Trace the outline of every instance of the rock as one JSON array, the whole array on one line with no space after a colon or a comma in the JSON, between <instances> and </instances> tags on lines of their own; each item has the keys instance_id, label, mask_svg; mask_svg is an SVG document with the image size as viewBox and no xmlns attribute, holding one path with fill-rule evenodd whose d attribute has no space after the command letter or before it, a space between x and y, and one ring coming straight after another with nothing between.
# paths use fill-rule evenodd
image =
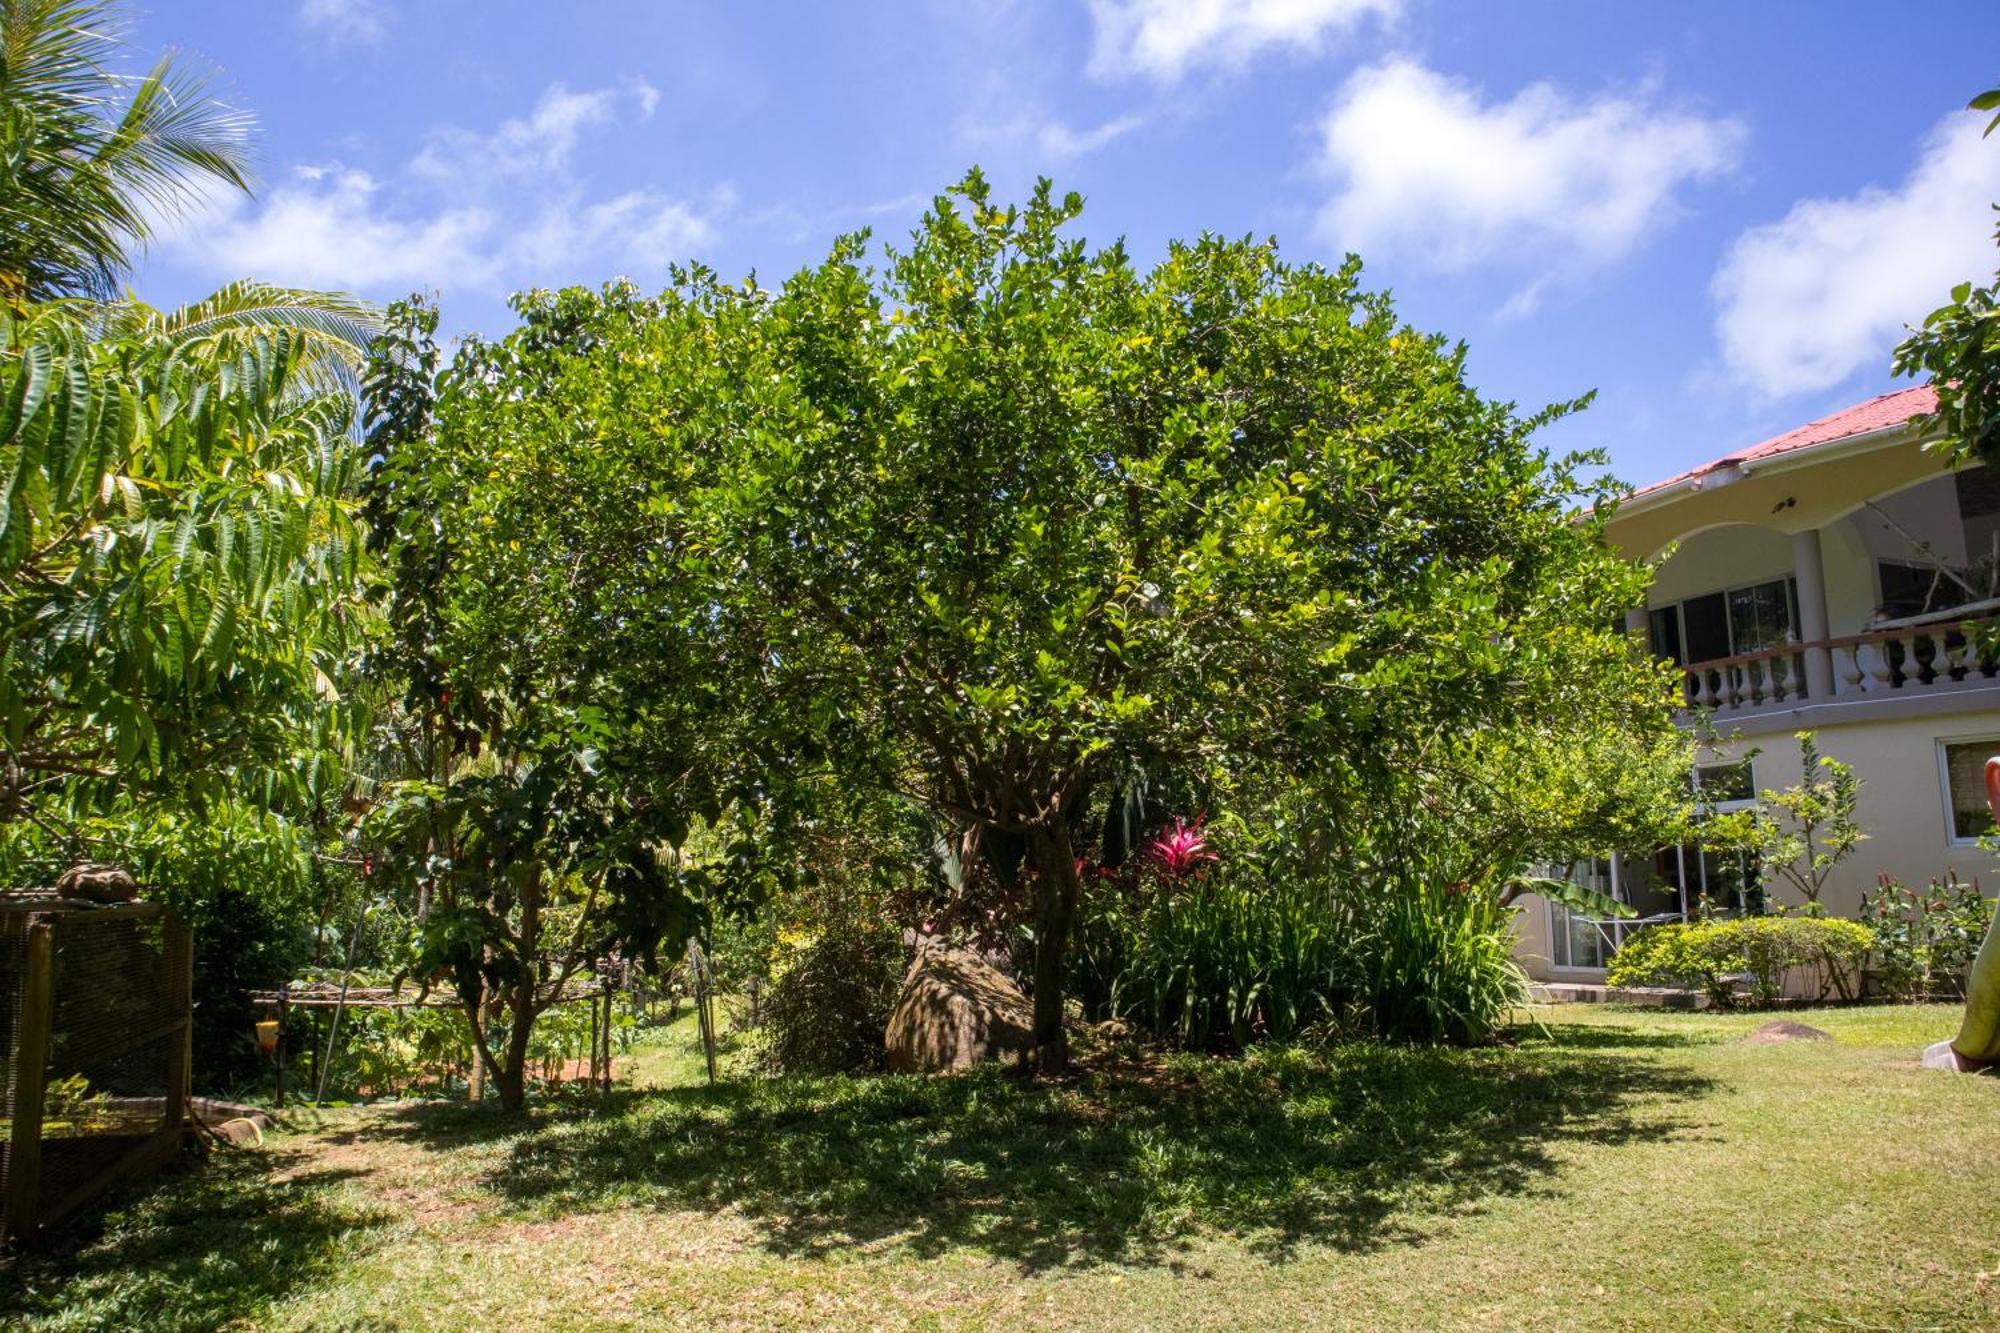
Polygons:
<instances>
[{"instance_id":1,"label":"rock","mask_svg":"<svg viewBox=\"0 0 2000 1333\"><path fill-rule=\"evenodd\" d=\"M898 1073L961 1069L982 1062L1024 1059L1032 1045L1032 1006L1013 981L974 952L927 940L918 949L890 1018L885 1038L890 1068Z\"/></svg>"},{"instance_id":2,"label":"rock","mask_svg":"<svg viewBox=\"0 0 2000 1333\"><path fill-rule=\"evenodd\" d=\"M208 1127L209 1133L219 1140L239 1147L263 1147L263 1132L255 1119L243 1117L229 1120Z\"/></svg>"},{"instance_id":3,"label":"rock","mask_svg":"<svg viewBox=\"0 0 2000 1333\"><path fill-rule=\"evenodd\" d=\"M1925 1068L1941 1069L1954 1072L1978 1073L1990 1068L2000 1068L2000 1065L1990 1065L1985 1062L1973 1060L1958 1053L1951 1040L1942 1040L1925 1049L1920 1064Z\"/></svg>"},{"instance_id":4,"label":"rock","mask_svg":"<svg viewBox=\"0 0 2000 1333\"><path fill-rule=\"evenodd\" d=\"M85 862L71 866L58 877L55 887L61 895L106 904L129 902L137 896L137 885L130 873L122 868L106 864Z\"/></svg>"},{"instance_id":5,"label":"rock","mask_svg":"<svg viewBox=\"0 0 2000 1333\"><path fill-rule=\"evenodd\" d=\"M1795 1022L1781 1020L1764 1024L1745 1038L1745 1045L1767 1045L1798 1041L1832 1041L1831 1034L1823 1030Z\"/></svg>"}]
</instances>

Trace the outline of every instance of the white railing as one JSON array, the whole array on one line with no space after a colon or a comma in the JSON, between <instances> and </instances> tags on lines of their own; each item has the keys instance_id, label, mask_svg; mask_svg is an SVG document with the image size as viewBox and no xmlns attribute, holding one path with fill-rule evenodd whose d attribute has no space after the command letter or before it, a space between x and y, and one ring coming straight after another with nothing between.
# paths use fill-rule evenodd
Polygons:
<instances>
[{"instance_id":1,"label":"white railing","mask_svg":"<svg viewBox=\"0 0 2000 1333\"><path fill-rule=\"evenodd\" d=\"M1833 698L1900 697L2000 683L2000 659L1981 653L1975 627L1992 623L1982 618L1884 629L1853 636L1780 646L1769 650L1691 664L1684 668L1684 698L1688 706L1722 714L1737 714L1824 701L1810 697L1806 665L1809 653L1828 654Z\"/></svg>"}]
</instances>

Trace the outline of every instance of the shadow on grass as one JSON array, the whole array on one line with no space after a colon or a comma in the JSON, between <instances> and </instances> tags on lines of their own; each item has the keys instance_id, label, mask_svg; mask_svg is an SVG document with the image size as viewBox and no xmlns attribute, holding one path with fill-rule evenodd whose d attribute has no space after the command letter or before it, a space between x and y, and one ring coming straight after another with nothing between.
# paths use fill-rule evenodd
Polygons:
<instances>
[{"instance_id":1,"label":"shadow on grass","mask_svg":"<svg viewBox=\"0 0 2000 1333\"><path fill-rule=\"evenodd\" d=\"M1690 1049L1728 1043L1733 1034L1717 1032L1711 1028L1677 1031L1658 1028L1647 1030L1601 1023L1569 1022L1551 1019L1517 1029L1515 1034L1521 1045L1543 1049L1557 1048L1577 1051Z\"/></svg>"},{"instance_id":2,"label":"shadow on grass","mask_svg":"<svg viewBox=\"0 0 2000 1333\"><path fill-rule=\"evenodd\" d=\"M1430 1222L1493 1197L1549 1187L1565 1144L1611 1145L1687 1132L1684 1104L1709 1089L1708 1081L1648 1058L1576 1051L1548 1042L1474 1052L1361 1045L1325 1050L1262 1048L1239 1060L1112 1058L1062 1084L1042 1084L991 1068L951 1078L890 1077L753 1081L708 1088L610 1094L592 1113L560 1112L544 1117L503 1153L484 1185L514 1206L550 1216L621 1204L740 1212L759 1223L766 1246L789 1257L884 1241L927 1255L965 1247L1033 1270L1106 1261L1167 1263L1196 1231L1231 1232L1254 1250L1279 1259L1303 1243L1361 1250L1422 1239ZM409 1108L378 1128L444 1151L501 1134L493 1116L459 1107Z\"/></svg>"},{"instance_id":3,"label":"shadow on grass","mask_svg":"<svg viewBox=\"0 0 2000 1333\"><path fill-rule=\"evenodd\" d=\"M304 1152L216 1152L206 1163L115 1200L110 1211L46 1238L0 1276L0 1325L163 1330L208 1329L248 1322L293 1291L327 1279L351 1255L354 1242L381 1222L381 1217L345 1206L334 1195L341 1181L360 1173L330 1169L282 1179L278 1173L309 1160Z\"/></svg>"}]
</instances>

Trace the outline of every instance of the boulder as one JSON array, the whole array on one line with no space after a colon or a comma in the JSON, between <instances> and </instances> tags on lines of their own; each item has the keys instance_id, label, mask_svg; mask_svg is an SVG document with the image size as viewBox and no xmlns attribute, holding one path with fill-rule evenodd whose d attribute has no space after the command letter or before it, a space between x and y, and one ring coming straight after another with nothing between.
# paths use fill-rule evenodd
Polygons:
<instances>
[{"instance_id":1,"label":"boulder","mask_svg":"<svg viewBox=\"0 0 2000 1333\"><path fill-rule=\"evenodd\" d=\"M885 1039L890 1069L899 1072L923 1072L960 1069L982 1062L1024 1060L1032 1045L1032 1005L1010 978L972 951L926 940L919 946L889 1020Z\"/></svg>"},{"instance_id":2,"label":"boulder","mask_svg":"<svg viewBox=\"0 0 2000 1333\"><path fill-rule=\"evenodd\" d=\"M102 904L117 904L132 901L137 895L137 886L131 874L123 868L102 863L82 862L70 867L59 876L55 886L59 894Z\"/></svg>"},{"instance_id":3,"label":"boulder","mask_svg":"<svg viewBox=\"0 0 2000 1333\"><path fill-rule=\"evenodd\" d=\"M1831 1033L1800 1023L1781 1020L1767 1023L1755 1030L1745 1038L1745 1045L1767 1045L1798 1041L1832 1041Z\"/></svg>"}]
</instances>

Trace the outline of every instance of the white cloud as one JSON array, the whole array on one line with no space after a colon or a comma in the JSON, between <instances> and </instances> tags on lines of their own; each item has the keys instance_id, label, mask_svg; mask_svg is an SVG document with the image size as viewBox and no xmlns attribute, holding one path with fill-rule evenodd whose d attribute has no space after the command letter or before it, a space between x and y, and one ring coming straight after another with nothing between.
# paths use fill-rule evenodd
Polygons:
<instances>
[{"instance_id":1,"label":"white cloud","mask_svg":"<svg viewBox=\"0 0 2000 1333\"><path fill-rule=\"evenodd\" d=\"M1095 35L1090 72L1103 78L1142 74L1171 83L1199 65L1236 69L1267 48L1286 48L1315 55L1330 37L1348 31L1371 16L1390 22L1400 14L1405 0L1089 0Z\"/></svg>"},{"instance_id":2,"label":"white cloud","mask_svg":"<svg viewBox=\"0 0 2000 1333\"><path fill-rule=\"evenodd\" d=\"M996 124L969 117L961 119L960 132L969 144L980 145L1025 146L1032 155L1032 164L1038 168L1067 162L1096 151L1142 126L1146 118L1136 114L1125 114L1091 128L1076 128L1059 120L1029 113Z\"/></svg>"},{"instance_id":3,"label":"white cloud","mask_svg":"<svg viewBox=\"0 0 2000 1333\"><path fill-rule=\"evenodd\" d=\"M1894 190L1871 186L1845 198L1800 200L1783 219L1747 230L1734 241L1710 283L1721 355L1728 376L1766 400L1833 387L1867 366L1886 371L1889 352L1909 325L1943 302L1951 286L1968 279L1982 279L1995 269L1991 202L2000 196L2000 149L1981 138L1982 117L1957 113L1933 128L1909 176Z\"/></svg>"},{"instance_id":4,"label":"white cloud","mask_svg":"<svg viewBox=\"0 0 2000 1333\"><path fill-rule=\"evenodd\" d=\"M254 209L238 197L224 204L225 215L213 224L188 229L173 239L179 248L200 247L194 256L219 273L249 275L289 285L368 291L438 284L483 284L493 277L497 257L492 251L495 217L479 207L449 208L426 216L396 217L382 209L379 183L365 172L332 165L299 168Z\"/></svg>"},{"instance_id":5,"label":"white cloud","mask_svg":"<svg viewBox=\"0 0 2000 1333\"><path fill-rule=\"evenodd\" d=\"M1669 226L1680 211L1679 194L1686 184L1720 175L1734 168L1746 133L1738 122L1665 106L1654 87L1578 100L1547 84L1532 85L1506 101L1488 101L1475 87L1401 58L1359 71L1349 79L1321 125L1320 169L1338 185L1319 216L1319 232L1332 244L1365 254L1404 253L1448 272L1494 259L1534 270L1527 285L1506 304L1503 315L1528 313L1551 284L1620 258Z\"/></svg>"},{"instance_id":6,"label":"white cloud","mask_svg":"<svg viewBox=\"0 0 2000 1333\"><path fill-rule=\"evenodd\" d=\"M415 159L385 178L336 163L296 167L265 199L254 202L235 196L216 199L206 218L182 222L160 238L162 248L188 266L218 278L252 275L269 281L387 295L426 285L452 290L599 280L619 273L653 277L715 237L715 220L735 207L727 188L690 200L650 186L596 198L577 177L572 162L585 136L622 120L650 116L659 94L649 85L637 82L618 88L573 92L558 84L547 89L526 116L506 120L489 134L449 128L433 132Z\"/></svg>"},{"instance_id":7,"label":"white cloud","mask_svg":"<svg viewBox=\"0 0 2000 1333\"><path fill-rule=\"evenodd\" d=\"M622 104L633 102L641 120L649 119L660 98L659 90L639 79L624 86L575 92L558 82L547 87L528 116L508 119L488 135L453 127L435 129L412 165L417 171L444 181L480 181L500 177L542 176L563 169L585 132L617 122Z\"/></svg>"},{"instance_id":8,"label":"white cloud","mask_svg":"<svg viewBox=\"0 0 2000 1333\"><path fill-rule=\"evenodd\" d=\"M297 17L304 26L333 40L366 44L381 40L387 30L387 12L374 0L298 0Z\"/></svg>"},{"instance_id":9,"label":"white cloud","mask_svg":"<svg viewBox=\"0 0 2000 1333\"><path fill-rule=\"evenodd\" d=\"M1127 114L1089 129L1079 130L1054 121L1042 123L1034 128L1034 140L1038 149L1047 157L1056 161L1066 161L1097 150L1138 128L1145 122L1142 116Z\"/></svg>"}]
</instances>

